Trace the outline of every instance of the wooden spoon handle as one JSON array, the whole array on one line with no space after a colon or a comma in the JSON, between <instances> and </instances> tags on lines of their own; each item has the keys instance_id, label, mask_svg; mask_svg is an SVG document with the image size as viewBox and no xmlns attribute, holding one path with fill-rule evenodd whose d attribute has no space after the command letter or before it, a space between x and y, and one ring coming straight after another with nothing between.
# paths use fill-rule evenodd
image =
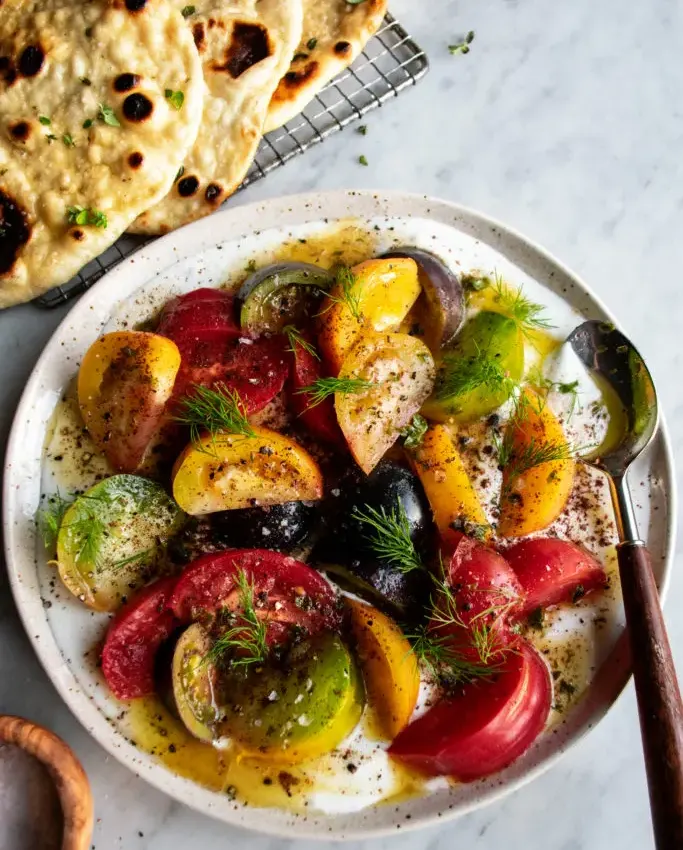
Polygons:
<instances>
[{"instance_id":1,"label":"wooden spoon handle","mask_svg":"<svg viewBox=\"0 0 683 850\"><path fill-rule=\"evenodd\" d=\"M630 641L633 671L637 696L656 846L660 850L681 850L683 846L683 705L651 565L649 552L641 542L624 542L617 547L622 588Z\"/></svg>"},{"instance_id":2,"label":"wooden spoon handle","mask_svg":"<svg viewBox=\"0 0 683 850\"><path fill-rule=\"evenodd\" d=\"M59 795L64 821L64 828L62 840L62 850L88 850L93 828L93 803L88 778L80 763L68 745L50 731L38 725L14 716L0 715L0 740L19 747L43 763L54 781Z\"/></svg>"}]
</instances>

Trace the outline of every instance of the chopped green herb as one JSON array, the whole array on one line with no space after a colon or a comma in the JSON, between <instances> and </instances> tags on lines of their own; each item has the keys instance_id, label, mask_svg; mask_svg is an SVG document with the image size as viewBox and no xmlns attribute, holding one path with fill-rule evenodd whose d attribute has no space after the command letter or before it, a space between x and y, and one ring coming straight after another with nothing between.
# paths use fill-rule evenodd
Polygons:
<instances>
[{"instance_id":1,"label":"chopped green herb","mask_svg":"<svg viewBox=\"0 0 683 850\"><path fill-rule=\"evenodd\" d=\"M365 156L366 155L360 155L358 160L360 164L364 166L368 166L370 164Z\"/></svg>"},{"instance_id":2,"label":"chopped green herb","mask_svg":"<svg viewBox=\"0 0 683 850\"><path fill-rule=\"evenodd\" d=\"M531 301L524 296L522 287L515 289L508 288L500 277L496 276L495 291L495 302L504 314L516 321L523 333L527 334L534 331L551 329L554 327L549 320L541 315L546 308Z\"/></svg>"},{"instance_id":3,"label":"chopped green herb","mask_svg":"<svg viewBox=\"0 0 683 850\"><path fill-rule=\"evenodd\" d=\"M58 493L49 497L46 506L38 511L36 518L38 530L42 538L46 549L52 548L56 543L59 532L64 516L72 501L65 499Z\"/></svg>"},{"instance_id":4,"label":"chopped green herb","mask_svg":"<svg viewBox=\"0 0 683 850\"><path fill-rule=\"evenodd\" d=\"M356 129L359 134L364 136L367 135L367 125L361 125Z\"/></svg>"},{"instance_id":5,"label":"chopped green herb","mask_svg":"<svg viewBox=\"0 0 683 850\"><path fill-rule=\"evenodd\" d=\"M83 85L87 86L91 86L92 84L91 80L89 78L85 77L81 77L80 80Z\"/></svg>"},{"instance_id":6,"label":"chopped green herb","mask_svg":"<svg viewBox=\"0 0 683 850\"><path fill-rule=\"evenodd\" d=\"M429 426L427 420L419 414L413 416L409 425L402 429L400 433L404 440L404 448L416 448L422 443Z\"/></svg>"},{"instance_id":7,"label":"chopped green herb","mask_svg":"<svg viewBox=\"0 0 683 850\"><path fill-rule=\"evenodd\" d=\"M75 147L75 143L72 136L70 134L67 133L63 134L62 139L63 143L68 147Z\"/></svg>"},{"instance_id":8,"label":"chopped green herb","mask_svg":"<svg viewBox=\"0 0 683 850\"><path fill-rule=\"evenodd\" d=\"M93 124L94 123L92 119L86 119L83 123L82 127L84 128L82 129L89 129Z\"/></svg>"},{"instance_id":9,"label":"chopped green herb","mask_svg":"<svg viewBox=\"0 0 683 850\"><path fill-rule=\"evenodd\" d=\"M294 325L288 325L283 328L283 333L287 336L290 346L288 350L295 354L296 354L296 346L300 347L312 356L317 360L320 360L320 356L314 347L304 338L299 330Z\"/></svg>"},{"instance_id":10,"label":"chopped green herb","mask_svg":"<svg viewBox=\"0 0 683 850\"><path fill-rule=\"evenodd\" d=\"M507 398L512 397L518 384L508 374L498 361L484 350L477 350L476 354L471 357L464 357L458 354L446 354L443 359L436 389L436 397L441 400L452 399L464 396L482 387L496 394L504 392Z\"/></svg>"},{"instance_id":11,"label":"chopped green herb","mask_svg":"<svg viewBox=\"0 0 683 850\"><path fill-rule=\"evenodd\" d=\"M153 547L136 553L112 563L111 567L115 569L121 568L125 566L145 560L148 556L154 552Z\"/></svg>"},{"instance_id":12,"label":"chopped green herb","mask_svg":"<svg viewBox=\"0 0 683 850\"><path fill-rule=\"evenodd\" d=\"M308 50L313 51L316 47L318 42L318 38L313 38L309 39L306 45Z\"/></svg>"},{"instance_id":13,"label":"chopped green herb","mask_svg":"<svg viewBox=\"0 0 683 850\"><path fill-rule=\"evenodd\" d=\"M100 103L98 106L99 110L98 117L103 123L113 127L120 127L121 125L112 108L104 104Z\"/></svg>"},{"instance_id":14,"label":"chopped green herb","mask_svg":"<svg viewBox=\"0 0 683 850\"><path fill-rule=\"evenodd\" d=\"M193 5L186 5L181 11L182 17L187 18L195 14L197 8Z\"/></svg>"},{"instance_id":15,"label":"chopped green herb","mask_svg":"<svg viewBox=\"0 0 683 850\"><path fill-rule=\"evenodd\" d=\"M255 605L255 590L253 582L248 577L243 568L237 572L237 585L240 610L234 621L234 625L220 636L203 659L205 663L216 662L222 659L229 652L229 663L233 666L245 666L261 663L265 660L268 651L267 636L267 624L265 620L258 617Z\"/></svg>"},{"instance_id":16,"label":"chopped green herb","mask_svg":"<svg viewBox=\"0 0 683 850\"><path fill-rule=\"evenodd\" d=\"M50 144L54 141L57 140L57 136L51 133L46 135L46 139L47 138L49 144Z\"/></svg>"},{"instance_id":17,"label":"chopped green herb","mask_svg":"<svg viewBox=\"0 0 683 850\"><path fill-rule=\"evenodd\" d=\"M363 379L355 378L328 377L318 379L312 384L296 391L297 394L306 394L310 395L310 399L307 409L311 409L319 405L327 398L337 393L345 395L362 393L376 385L371 382Z\"/></svg>"},{"instance_id":18,"label":"chopped green herb","mask_svg":"<svg viewBox=\"0 0 683 850\"><path fill-rule=\"evenodd\" d=\"M480 275L469 273L461 276L461 282L466 292L479 292L493 285L491 278L485 275Z\"/></svg>"},{"instance_id":19,"label":"chopped green herb","mask_svg":"<svg viewBox=\"0 0 683 850\"><path fill-rule=\"evenodd\" d=\"M388 513L383 506L379 511L365 504L364 512L356 506L351 514L352 518L368 526L370 530L365 538L379 559L395 567L404 573L425 569L411 536L410 524L404 506L398 498L396 507Z\"/></svg>"},{"instance_id":20,"label":"chopped green herb","mask_svg":"<svg viewBox=\"0 0 683 850\"><path fill-rule=\"evenodd\" d=\"M322 312L326 312L334 303L345 304L357 322L361 321L360 299L362 287L358 283L357 279L350 268L343 266L339 266L336 271L336 282L342 292L338 295L329 294L327 297L329 304Z\"/></svg>"},{"instance_id":21,"label":"chopped green herb","mask_svg":"<svg viewBox=\"0 0 683 850\"><path fill-rule=\"evenodd\" d=\"M291 61L304 60L305 60L309 58L308 54L299 52L295 54L294 53L293 60Z\"/></svg>"},{"instance_id":22,"label":"chopped green herb","mask_svg":"<svg viewBox=\"0 0 683 850\"><path fill-rule=\"evenodd\" d=\"M486 540L492 530L488 524L477 523L472 521L465 517L459 517L450 523L450 526L453 530L461 532L467 536L482 542Z\"/></svg>"},{"instance_id":23,"label":"chopped green herb","mask_svg":"<svg viewBox=\"0 0 683 850\"><path fill-rule=\"evenodd\" d=\"M40 115L38 119L41 125L48 126L52 125L51 124L51 120L48 116Z\"/></svg>"},{"instance_id":24,"label":"chopped green herb","mask_svg":"<svg viewBox=\"0 0 683 850\"><path fill-rule=\"evenodd\" d=\"M171 89L165 89L165 96L166 98L176 110L180 110L183 105L185 97L183 91L174 91Z\"/></svg>"},{"instance_id":25,"label":"chopped green herb","mask_svg":"<svg viewBox=\"0 0 683 850\"><path fill-rule=\"evenodd\" d=\"M67 219L70 224L75 224L83 226L92 226L105 229L108 224L107 215L100 211L80 206L69 206L67 209Z\"/></svg>"},{"instance_id":26,"label":"chopped green herb","mask_svg":"<svg viewBox=\"0 0 683 850\"><path fill-rule=\"evenodd\" d=\"M471 44L474 39L475 35L474 31L469 31L461 42L448 46L449 52L453 55L460 53L465 54L469 53Z\"/></svg>"},{"instance_id":27,"label":"chopped green herb","mask_svg":"<svg viewBox=\"0 0 683 850\"><path fill-rule=\"evenodd\" d=\"M257 436L247 418L245 406L238 392L218 382L213 389L194 384L192 395L188 395L181 401L182 409L181 414L175 417L176 421L189 425L190 429L190 439L195 446L201 445L202 432L208 432L214 442L221 433L225 433L252 438Z\"/></svg>"}]
</instances>

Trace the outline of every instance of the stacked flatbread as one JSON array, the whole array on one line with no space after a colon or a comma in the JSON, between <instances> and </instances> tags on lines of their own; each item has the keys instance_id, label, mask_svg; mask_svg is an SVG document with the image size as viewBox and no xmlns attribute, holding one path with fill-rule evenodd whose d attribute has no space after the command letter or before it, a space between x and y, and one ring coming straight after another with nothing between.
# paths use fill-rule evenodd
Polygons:
<instances>
[{"instance_id":1,"label":"stacked flatbread","mask_svg":"<svg viewBox=\"0 0 683 850\"><path fill-rule=\"evenodd\" d=\"M343 67L351 62L380 24L387 0L198 0L195 7L182 0L5 0L0 12L0 308L28 300L69 279L112 244L124 230L148 234L162 234L211 212L241 184L264 132L290 119Z\"/></svg>"}]
</instances>

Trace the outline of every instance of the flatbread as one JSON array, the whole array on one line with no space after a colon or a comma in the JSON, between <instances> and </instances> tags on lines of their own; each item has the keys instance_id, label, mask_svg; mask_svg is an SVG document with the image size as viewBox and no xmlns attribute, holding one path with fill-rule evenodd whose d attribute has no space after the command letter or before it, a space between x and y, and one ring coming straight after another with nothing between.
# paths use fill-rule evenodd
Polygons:
<instances>
[{"instance_id":1,"label":"flatbread","mask_svg":"<svg viewBox=\"0 0 683 850\"><path fill-rule=\"evenodd\" d=\"M26 301L71 278L80 268L110 246L138 214L165 195L197 134L202 107L203 86L201 65L195 43L180 13L166 0L5 0L0 16L0 308ZM176 108L180 96L166 97L165 92L183 92L182 108Z\"/></svg>"},{"instance_id":2,"label":"flatbread","mask_svg":"<svg viewBox=\"0 0 683 850\"><path fill-rule=\"evenodd\" d=\"M263 125L271 97L290 60L301 35L303 16L302 0L202 0L187 20L202 59L206 89L202 122L195 145L184 163L182 174L164 200L143 214L130 229L134 233L155 234L164 233L210 213L238 188L250 166L261 138ZM181 8L187 0L176 0L176 5Z\"/></svg>"},{"instance_id":3,"label":"flatbread","mask_svg":"<svg viewBox=\"0 0 683 850\"><path fill-rule=\"evenodd\" d=\"M271 101L263 132L269 132L285 124L302 111L318 92L335 76L354 61L380 26L387 11L387 0L365 0L353 6L344 0L303 0L304 16L303 34L290 68L281 81Z\"/></svg>"}]
</instances>

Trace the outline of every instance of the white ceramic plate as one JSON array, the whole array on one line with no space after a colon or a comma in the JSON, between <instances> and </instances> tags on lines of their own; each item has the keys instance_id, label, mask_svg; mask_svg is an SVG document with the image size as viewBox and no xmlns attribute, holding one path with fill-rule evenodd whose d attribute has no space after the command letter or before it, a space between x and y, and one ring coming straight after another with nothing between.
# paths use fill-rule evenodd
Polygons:
<instances>
[{"instance_id":1,"label":"white ceramic plate","mask_svg":"<svg viewBox=\"0 0 683 850\"><path fill-rule=\"evenodd\" d=\"M601 666L590 689L551 734L543 735L530 751L505 771L476 783L435 791L426 797L335 816L298 816L279 810L245 808L174 774L129 743L115 726L116 704L84 655L103 632L103 622L65 594L46 608L43 604L50 578L54 578L33 525L41 490L41 459L47 424L59 396L71 380L85 351L103 330L111 330L127 320L144 318L172 295L200 286L217 286L234 274L240 274L251 257L267 258L268 251L286 239L308 237L350 217L370 222L380 249L395 240L437 250L456 266L499 270L508 281L531 289L544 286L543 303L567 304L564 332L580 322L582 316L616 321L610 312L576 276L536 245L487 217L442 201L400 194L361 192L342 192L286 198L222 211L152 243L116 267L79 300L53 336L36 365L20 403L9 442L4 479L4 522L6 553L12 589L27 632L46 671L75 715L109 752L155 786L194 808L228 822L275 835L359 838L422 825L462 814L508 793L545 771L605 714L628 680L623 627L619 618L596 660ZM630 476L640 531L649 543L660 591L665 592L674 545L675 483L665 423L654 444Z\"/></svg>"}]
</instances>

